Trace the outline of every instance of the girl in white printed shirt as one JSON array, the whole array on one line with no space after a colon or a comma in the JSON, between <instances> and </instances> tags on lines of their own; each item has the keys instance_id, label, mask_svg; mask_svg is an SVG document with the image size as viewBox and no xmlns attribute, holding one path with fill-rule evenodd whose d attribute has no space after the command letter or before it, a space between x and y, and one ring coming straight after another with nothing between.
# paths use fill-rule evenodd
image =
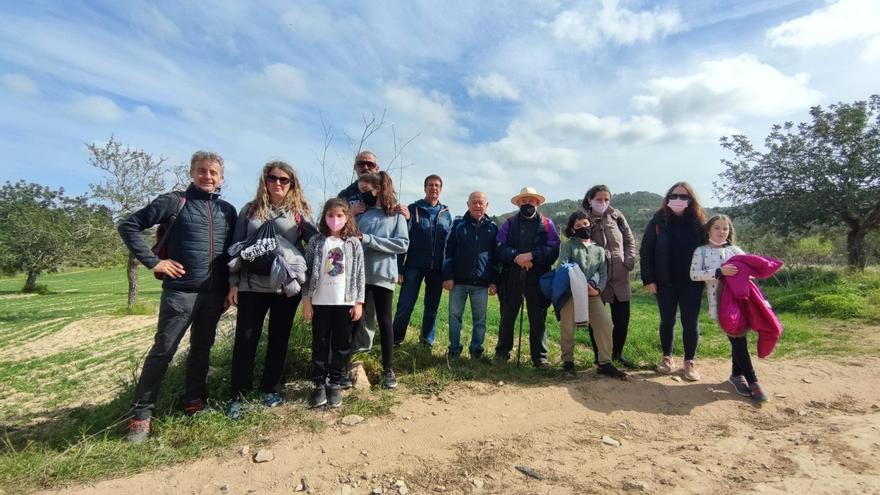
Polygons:
<instances>
[{"instance_id":1,"label":"girl in white printed shirt","mask_svg":"<svg viewBox=\"0 0 880 495\"><path fill-rule=\"evenodd\" d=\"M732 257L746 253L735 244L735 230L730 218L725 215L715 215L709 219L703 228L706 243L696 249L693 255L690 272L691 279L695 281L705 281L709 305L709 317L718 322L718 299L723 281L722 277L736 275L738 269L733 265L725 263ZM749 355L747 333L740 336L727 335L731 343L732 371L729 381L739 395L753 398L759 401L766 401L768 397L759 384Z\"/></svg>"},{"instance_id":2,"label":"girl in white printed shirt","mask_svg":"<svg viewBox=\"0 0 880 495\"><path fill-rule=\"evenodd\" d=\"M347 372L351 355L351 339L353 323L361 318L365 287L363 250L358 239L359 232L345 200L334 198L325 203L319 224L319 234L312 237L306 249L305 256L309 272L309 279L303 291L303 318L312 322L313 339L312 346L312 376L314 388L309 401L310 407L319 407L329 403L330 407L341 406L341 382Z\"/></svg>"}]
</instances>

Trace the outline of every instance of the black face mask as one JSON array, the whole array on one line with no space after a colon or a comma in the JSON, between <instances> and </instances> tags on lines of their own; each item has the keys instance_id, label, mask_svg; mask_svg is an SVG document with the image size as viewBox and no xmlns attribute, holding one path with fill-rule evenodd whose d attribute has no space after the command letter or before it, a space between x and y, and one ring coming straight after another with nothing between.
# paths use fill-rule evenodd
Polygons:
<instances>
[{"instance_id":1,"label":"black face mask","mask_svg":"<svg viewBox=\"0 0 880 495\"><path fill-rule=\"evenodd\" d=\"M581 227L581 228L574 230L574 237L581 239L591 239L591 227Z\"/></svg>"},{"instance_id":2,"label":"black face mask","mask_svg":"<svg viewBox=\"0 0 880 495\"><path fill-rule=\"evenodd\" d=\"M532 205L528 204L520 205L520 215L524 218L528 219L534 217L536 213L536 207Z\"/></svg>"},{"instance_id":3,"label":"black face mask","mask_svg":"<svg viewBox=\"0 0 880 495\"><path fill-rule=\"evenodd\" d=\"M377 196L370 192L364 192L366 193L362 193L362 199L367 206L372 207L376 205L377 201Z\"/></svg>"}]
</instances>

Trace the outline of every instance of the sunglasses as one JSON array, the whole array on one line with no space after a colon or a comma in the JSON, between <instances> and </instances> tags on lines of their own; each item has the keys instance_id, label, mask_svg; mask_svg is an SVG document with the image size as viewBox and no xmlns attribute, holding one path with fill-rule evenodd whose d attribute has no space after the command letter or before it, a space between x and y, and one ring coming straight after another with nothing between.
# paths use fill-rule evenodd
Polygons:
<instances>
[{"instance_id":1,"label":"sunglasses","mask_svg":"<svg viewBox=\"0 0 880 495\"><path fill-rule=\"evenodd\" d=\"M367 169L378 168L378 164L375 163L371 161L362 160L356 162L356 165Z\"/></svg>"},{"instance_id":2,"label":"sunglasses","mask_svg":"<svg viewBox=\"0 0 880 495\"><path fill-rule=\"evenodd\" d=\"M686 194L668 194L667 197L668 200L690 200L690 195Z\"/></svg>"},{"instance_id":3,"label":"sunglasses","mask_svg":"<svg viewBox=\"0 0 880 495\"><path fill-rule=\"evenodd\" d=\"M288 177L281 177L269 174L266 177L266 181L272 183L278 183L282 185L288 185L291 183L291 179Z\"/></svg>"}]
</instances>

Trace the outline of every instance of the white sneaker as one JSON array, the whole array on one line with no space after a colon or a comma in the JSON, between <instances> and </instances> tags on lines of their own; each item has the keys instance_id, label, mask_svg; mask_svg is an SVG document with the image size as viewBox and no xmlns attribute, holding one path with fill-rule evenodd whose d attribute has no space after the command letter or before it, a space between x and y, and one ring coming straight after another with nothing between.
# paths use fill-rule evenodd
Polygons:
<instances>
[{"instance_id":1,"label":"white sneaker","mask_svg":"<svg viewBox=\"0 0 880 495\"><path fill-rule=\"evenodd\" d=\"M701 379L701 376L697 370L695 366L695 360L684 360L684 378L689 381L697 381Z\"/></svg>"},{"instance_id":2,"label":"white sneaker","mask_svg":"<svg viewBox=\"0 0 880 495\"><path fill-rule=\"evenodd\" d=\"M671 356L664 356L661 362L657 367L657 371L664 374L668 374L672 372L676 369L674 358Z\"/></svg>"}]
</instances>

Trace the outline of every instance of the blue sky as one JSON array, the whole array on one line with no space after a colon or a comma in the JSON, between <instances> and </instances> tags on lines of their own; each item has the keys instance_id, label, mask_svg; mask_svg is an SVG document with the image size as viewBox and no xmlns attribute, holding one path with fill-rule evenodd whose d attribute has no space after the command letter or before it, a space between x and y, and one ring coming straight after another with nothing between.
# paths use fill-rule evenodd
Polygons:
<instances>
[{"instance_id":1,"label":"blue sky","mask_svg":"<svg viewBox=\"0 0 880 495\"><path fill-rule=\"evenodd\" d=\"M718 203L711 189L725 155L717 141L722 134L743 133L760 143L773 123L806 119L809 106L864 99L880 88L880 6L876 0L798 1L629 1L625 0L464 2L238 2L216 2L3 2L0 10L0 180L28 180L82 194L101 176L89 166L85 143L106 141L112 133L122 142L184 164L195 149L215 150L227 158L225 196L238 207L253 195L259 169L269 159L283 159L297 167L314 207L319 207L325 191L316 156L322 154L325 124L334 132L326 163L334 172L325 188L332 194L350 182L354 140L361 135L364 116L385 114L385 125L365 143L392 171L403 201L421 198L421 178L437 172L446 180L442 200L461 214L468 191L485 190L496 213L510 209L509 198L529 184L551 199L578 198L594 183L607 183L613 191L662 191L675 180L690 180L708 205ZM416 136L394 163L395 135L400 143Z\"/></svg>"}]
</instances>

